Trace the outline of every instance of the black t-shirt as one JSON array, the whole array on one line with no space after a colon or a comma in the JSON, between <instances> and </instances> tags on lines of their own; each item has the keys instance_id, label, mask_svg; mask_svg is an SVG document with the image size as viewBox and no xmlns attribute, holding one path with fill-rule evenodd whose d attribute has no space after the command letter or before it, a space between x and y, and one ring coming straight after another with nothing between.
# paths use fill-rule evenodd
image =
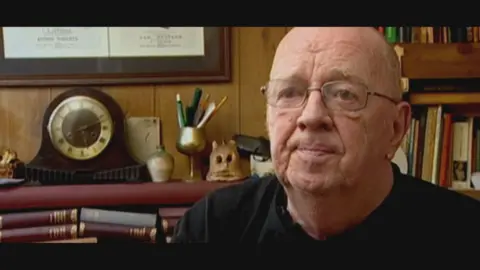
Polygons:
<instances>
[{"instance_id":1,"label":"black t-shirt","mask_svg":"<svg viewBox=\"0 0 480 270\"><path fill-rule=\"evenodd\" d=\"M194 205L177 224L172 241L178 243L258 243L281 242L318 242L305 233L301 227L293 221L286 207L286 195L278 180L273 177L247 179L241 183L214 191ZM480 241L480 202L467 196L400 173L397 167L393 164L394 183L390 193L379 207L372 212L361 224L338 235L327 238L324 242L359 240L414 240L435 240Z\"/></svg>"}]
</instances>

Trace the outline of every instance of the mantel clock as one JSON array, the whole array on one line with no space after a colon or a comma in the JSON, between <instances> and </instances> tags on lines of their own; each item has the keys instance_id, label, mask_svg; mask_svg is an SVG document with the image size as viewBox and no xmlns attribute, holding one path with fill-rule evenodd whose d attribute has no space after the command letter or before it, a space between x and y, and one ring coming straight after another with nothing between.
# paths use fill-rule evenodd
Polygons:
<instances>
[{"instance_id":1,"label":"mantel clock","mask_svg":"<svg viewBox=\"0 0 480 270\"><path fill-rule=\"evenodd\" d=\"M124 123L124 116L121 108L111 96L99 90L87 87L70 89L56 97L48 106L43 117L41 146L33 160L22 168L24 177L29 181L37 181L44 185L57 184L81 184L121 182L136 182L150 180L145 164L139 164L131 155L127 146Z\"/></svg>"}]
</instances>

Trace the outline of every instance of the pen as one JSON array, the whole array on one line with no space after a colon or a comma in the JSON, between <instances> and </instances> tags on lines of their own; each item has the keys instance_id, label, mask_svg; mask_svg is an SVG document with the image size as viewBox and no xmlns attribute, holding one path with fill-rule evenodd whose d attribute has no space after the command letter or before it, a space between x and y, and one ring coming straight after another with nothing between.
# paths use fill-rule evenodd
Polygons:
<instances>
[{"instance_id":1,"label":"pen","mask_svg":"<svg viewBox=\"0 0 480 270\"><path fill-rule=\"evenodd\" d=\"M210 102L205 110L203 117L200 122L197 126L198 128L202 128L207 122L211 117L215 109L215 104L214 102Z\"/></svg>"},{"instance_id":2,"label":"pen","mask_svg":"<svg viewBox=\"0 0 480 270\"><path fill-rule=\"evenodd\" d=\"M215 108L214 113L216 113L222 106L226 101L227 100L227 96L224 96L217 106Z\"/></svg>"},{"instance_id":3,"label":"pen","mask_svg":"<svg viewBox=\"0 0 480 270\"><path fill-rule=\"evenodd\" d=\"M210 95L208 92L205 96L205 99L202 100L201 105L203 111L207 109L205 108L207 108Z\"/></svg>"},{"instance_id":4,"label":"pen","mask_svg":"<svg viewBox=\"0 0 480 270\"><path fill-rule=\"evenodd\" d=\"M213 105L213 109L210 113L210 110L207 115L207 112L206 112L204 117L200 123L198 125L199 128L203 127L217 112L227 100L227 96L225 96L219 103L219 104L215 106L214 102ZM211 107L207 108L210 109L210 108Z\"/></svg>"},{"instance_id":5,"label":"pen","mask_svg":"<svg viewBox=\"0 0 480 270\"><path fill-rule=\"evenodd\" d=\"M185 126L191 126L192 117L192 113L193 109L192 107L187 105L185 109Z\"/></svg>"},{"instance_id":6,"label":"pen","mask_svg":"<svg viewBox=\"0 0 480 270\"><path fill-rule=\"evenodd\" d=\"M198 88L196 88L194 94L191 104L191 105L187 107L187 112L186 110L187 118L186 125L189 126L191 126L195 124L195 116L197 115L198 111L199 104L202 94L202 89Z\"/></svg>"},{"instance_id":7,"label":"pen","mask_svg":"<svg viewBox=\"0 0 480 270\"><path fill-rule=\"evenodd\" d=\"M198 109L201 98L203 92L201 88L196 88L194 94L194 96L192 100L191 106L195 112Z\"/></svg>"},{"instance_id":8,"label":"pen","mask_svg":"<svg viewBox=\"0 0 480 270\"><path fill-rule=\"evenodd\" d=\"M185 125L185 118L183 110L183 106L182 102L180 98L180 94L177 93L176 95L177 111L178 124L180 128L183 128Z\"/></svg>"},{"instance_id":9,"label":"pen","mask_svg":"<svg viewBox=\"0 0 480 270\"><path fill-rule=\"evenodd\" d=\"M202 107L203 106L199 106L196 111L194 116L193 125L193 126L197 126L200 120L203 115L204 111Z\"/></svg>"},{"instance_id":10,"label":"pen","mask_svg":"<svg viewBox=\"0 0 480 270\"><path fill-rule=\"evenodd\" d=\"M210 95L211 94L207 93L205 94L205 98L201 100L194 117L194 126L197 126L205 114L208 104L208 102Z\"/></svg>"}]
</instances>

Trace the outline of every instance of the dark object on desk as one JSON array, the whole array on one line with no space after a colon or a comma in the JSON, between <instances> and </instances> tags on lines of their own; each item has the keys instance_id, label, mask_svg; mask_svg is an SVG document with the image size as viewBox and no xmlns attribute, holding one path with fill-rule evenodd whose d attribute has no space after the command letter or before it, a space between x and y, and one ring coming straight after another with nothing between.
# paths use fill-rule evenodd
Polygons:
<instances>
[{"instance_id":1,"label":"dark object on desk","mask_svg":"<svg viewBox=\"0 0 480 270\"><path fill-rule=\"evenodd\" d=\"M143 164L138 164L129 153L126 142L123 111L119 105L111 96L97 89L85 87L71 89L57 96L49 105L45 112L42 127L42 139L40 149L32 161L24 166L24 171L16 170L29 181L39 181L42 185L61 184L74 184L124 182L150 180L148 172Z\"/></svg>"},{"instance_id":2,"label":"dark object on desk","mask_svg":"<svg viewBox=\"0 0 480 270\"><path fill-rule=\"evenodd\" d=\"M233 140L236 142L238 151L241 157L248 158L252 155L260 156L267 159L270 158L270 141L263 137L254 137L246 135L237 134L233 136Z\"/></svg>"}]
</instances>

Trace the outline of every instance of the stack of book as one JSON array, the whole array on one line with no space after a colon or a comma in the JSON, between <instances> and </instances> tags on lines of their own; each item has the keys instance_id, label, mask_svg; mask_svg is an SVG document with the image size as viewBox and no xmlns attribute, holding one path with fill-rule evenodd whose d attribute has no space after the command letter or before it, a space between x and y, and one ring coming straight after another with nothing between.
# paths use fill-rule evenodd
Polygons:
<instances>
[{"instance_id":1,"label":"stack of book","mask_svg":"<svg viewBox=\"0 0 480 270\"><path fill-rule=\"evenodd\" d=\"M99 239L99 242L111 240L120 241L124 240L126 241L155 243L160 241L165 242L163 231L157 234L157 214L140 213L88 208L81 208L78 233L79 237L93 237Z\"/></svg>"},{"instance_id":2,"label":"stack of book","mask_svg":"<svg viewBox=\"0 0 480 270\"><path fill-rule=\"evenodd\" d=\"M11 213L0 215L0 242L6 243L45 242L55 243L56 242L96 242L95 238L83 239L78 239L78 213L77 209L65 209L63 210L54 210L30 212L18 213Z\"/></svg>"}]
</instances>

